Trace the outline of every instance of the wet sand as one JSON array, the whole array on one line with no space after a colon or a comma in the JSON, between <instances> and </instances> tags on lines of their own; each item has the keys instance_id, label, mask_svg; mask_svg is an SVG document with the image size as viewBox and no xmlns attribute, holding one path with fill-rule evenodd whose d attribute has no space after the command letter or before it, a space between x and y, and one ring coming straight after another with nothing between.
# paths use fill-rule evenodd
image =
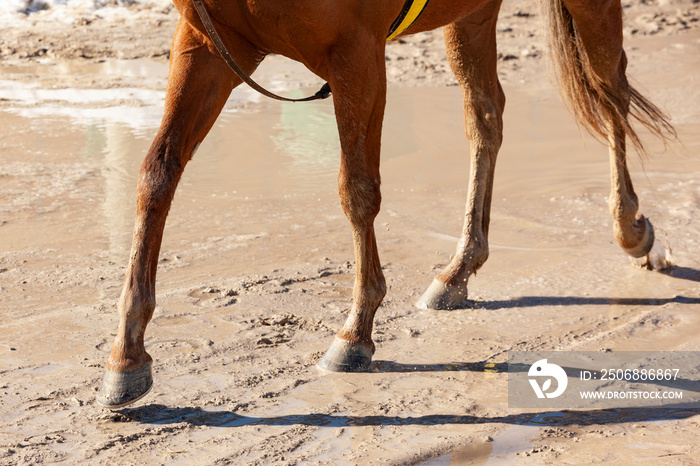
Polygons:
<instances>
[{"instance_id":1,"label":"wet sand","mask_svg":"<svg viewBox=\"0 0 700 466\"><path fill-rule=\"evenodd\" d=\"M331 103L281 104L258 99L245 89L238 90L185 173L168 220L159 265L157 310L145 336L155 369L155 389L134 407L110 413L93 402L117 323L116 306L128 257L138 167L158 124L161 87L164 64L145 61L5 67L0 106L0 236L0 306L5 317L0 328L0 464L50 463L179 464L253 463L374 464L575 464L583 462L690 464L699 456L697 409L631 409L552 412L507 408L507 374L483 369L485 363L503 363L511 350L700 350L700 180L698 90L700 38L696 30L677 36L632 38L628 43L631 73L643 90L673 116L681 141L644 161L631 156L632 174L642 209L672 248L675 267L664 274L635 268L613 242L607 206L608 164L606 147L580 133L538 66L518 75L508 70L505 142L499 156L492 213L490 259L469 284L474 308L450 312L417 310L413 304L454 251L462 220L468 175L467 144L463 135L460 91L456 86L390 87L383 140L383 206L375 225L389 291L375 323L376 358L367 374L321 374L314 368L350 309L354 268L350 231L337 197L338 144ZM272 61L261 77L280 86L286 75L305 71ZM27 90L32 75L44 76L41 86ZM89 85L118 78L116 86Z\"/></svg>"}]
</instances>

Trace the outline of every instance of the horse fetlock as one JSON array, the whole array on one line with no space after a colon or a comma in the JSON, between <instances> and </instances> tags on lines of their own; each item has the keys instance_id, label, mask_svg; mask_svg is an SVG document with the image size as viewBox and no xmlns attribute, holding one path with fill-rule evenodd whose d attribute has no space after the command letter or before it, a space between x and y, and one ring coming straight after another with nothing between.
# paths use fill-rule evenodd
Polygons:
<instances>
[{"instance_id":1,"label":"horse fetlock","mask_svg":"<svg viewBox=\"0 0 700 466\"><path fill-rule=\"evenodd\" d=\"M460 241L457 249L457 253L445 270L438 278L444 283L455 284L468 281L468 278L483 266L488 259L490 252L487 240L475 237L469 239L465 244L464 240Z\"/></svg>"},{"instance_id":2,"label":"horse fetlock","mask_svg":"<svg viewBox=\"0 0 700 466\"><path fill-rule=\"evenodd\" d=\"M460 276L462 279L457 280L458 281L467 280L469 276L479 270L488 259L490 252L487 244L483 242L479 249L473 250L466 254L463 260L464 267L464 271ZM451 283L456 280L451 280L449 283Z\"/></svg>"},{"instance_id":3,"label":"horse fetlock","mask_svg":"<svg viewBox=\"0 0 700 466\"><path fill-rule=\"evenodd\" d=\"M340 372L363 372L367 371L371 362L375 349L375 345L371 340L353 343L337 336L325 354L317 364L318 368L325 371Z\"/></svg>"},{"instance_id":4,"label":"horse fetlock","mask_svg":"<svg viewBox=\"0 0 700 466\"><path fill-rule=\"evenodd\" d=\"M379 306L386 295L387 289L385 280L381 271L377 279L372 281L371 285L362 288L360 300L359 298L356 303L358 308L371 309L375 309Z\"/></svg>"},{"instance_id":5,"label":"horse fetlock","mask_svg":"<svg viewBox=\"0 0 700 466\"><path fill-rule=\"evenodd\" d=\"M121 372L126 372L131 371L148 364L152 363L153 359L146 351L142 339L138 340L130 339L128 342L121 338L117 338L114 343L109 356L107 367L109 370L113 370Z\"/></svg>"},{"instance_id":6,"label":"horse fetlock","mask_svg":"<svg viewBox=\"0 0 700 466\"><path fill-rule=\"evenodd\" d=\"M620 223L627 221L634 222L638 217L637 212L639 208L639 201L631 186L615 179L613 179L614 188L610 195L608 203L609 212L616 221ZM621 192L621 186L624 186L624 192ZM623 167L622 170L627 169Z\"/></svg>"}]
</instances>

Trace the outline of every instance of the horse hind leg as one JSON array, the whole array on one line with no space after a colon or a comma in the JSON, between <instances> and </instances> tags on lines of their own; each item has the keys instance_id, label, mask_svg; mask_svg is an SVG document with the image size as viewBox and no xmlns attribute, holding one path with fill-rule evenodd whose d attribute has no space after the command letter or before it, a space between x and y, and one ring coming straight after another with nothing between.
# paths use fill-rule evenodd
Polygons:
<instances>
[{"instance_id":1,"label":"horse hind leg","mask_svg":"<svg viewBox=\"0 0 700 466\"><path fill-rule=\"evenodd\" d=\"M141 166L137 191L137 211L130 258L122 293L118 304L119 325L107 364L107 369L97 401L100 405L113 409L122 407L140 399L149 391L153 383L151 370L152 358L145 350L144 334L155 308L155 286L157 263L166 219L177 185L186 165L214 123L231 91L240 81L227 67L222 59L208 47L202 36L181 18L174 40L166 97L164 116L158 133ZM260 58L252 53L237 53L236 59L249 73L254 70Z\"/></svg>"},{"instance_id":2,"label":"horse hind leg","mask_svg":"<svg viewBox=\"0 0 700 466\"><path fill-rule=\"evenodd\" d=\"M456 253L447 268L439 274L416 304L419 308L444 309L462 308L467 306L467 286L469 277L483 265L489 256L488 233L495 166L502 139L502 116L505 105L505 97L498 79L497 71L496 24L501 1L494 0L475 13L443 28L449 63L463 91L466 134L470 144L470 182L463 229Z\"/></svg>"},{"instance_id":3,"label":"horse hind leg","mask_svg":"<svg viewBox=\"0 0 700 466\"><path fill-rule=\"evenodd\" d=\"M668 135L674 138L675 132L661 111L629 85L625 74L627 61L622 45L622 12L619 0L592 2L585 0L558 0L542 3L550 20L550 45L562 92L579 123L593 134L608 140L611 172L611 189L609 207L613 220L613 234L616 241L625 253L637 260L639 264L651 269L661 269L670 266L670 253L656 240L651 222L637 211L639 204L627 167L626 139L630 140L640 153L644 154L644 148L637 134L630 124L629 117L633 116L655 135L666 141Z\"/></svg>"}]
</instances>

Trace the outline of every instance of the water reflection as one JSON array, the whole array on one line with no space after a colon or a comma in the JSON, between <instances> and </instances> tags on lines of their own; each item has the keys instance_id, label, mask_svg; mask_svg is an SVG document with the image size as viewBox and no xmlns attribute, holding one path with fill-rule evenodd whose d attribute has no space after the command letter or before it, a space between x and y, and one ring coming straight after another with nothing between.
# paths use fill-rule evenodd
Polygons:
<instances>
[{"instance_id":1,"label":"water reflection","mask_svg":"<svg viewBox=\"0 0 700 466\"><path fill-rule=\"evenodd\" d=\"M337 128L331 101L309 103L303 105L292 103L285 103L280 106L279 122L271 128L270 137L274 144L275 151L291 159L291 170L312 174L318 171L324 172L337 170L339 166L340 147ZM303 92L298 91L291 98L297 98L302 96Z\"/></svg>"},{"instance_id":2,"label":"water reflection","mask_svg":"<svg viewBox=\"0 0 700 466\"><path fill-rule=\"evenodd\" d=\"M209 200L213 196L277 196L292 191L312 192L321 182L334 189L339 162L339 145L332 103L302 105L267 105L252 113L224 112L207 137L183 176L175 202L182 202L182 198L199 202ZM118 121L103 120L99 123L90 123L85 130L85 151L90 156L103 156L101 171L104 181L104 201L102 209L110 256L118 259L125 257L129 250L135 211L136 185L140 163L156 130L153 126L134 128ZM132 112L142 111L144 118L152 113L152 108L135 107Z\"/></svg>"},{"instance_id":3,"label":"water reflection","mask_svg":"<svg viewBox=\"0 0 700 466\"><path fill-rule=\"evenodd\" d=\"M111 125L104 128L103 134L105 139L102 173L105 180L105 200L103 206L106 232L109 242L109 250L110 256L116 258L125 257L129 252L135 207L135 183L138 171L138 167L134 155L139 153L135 138L126 127L119 125Z\"/></svg>"}]
</instances>

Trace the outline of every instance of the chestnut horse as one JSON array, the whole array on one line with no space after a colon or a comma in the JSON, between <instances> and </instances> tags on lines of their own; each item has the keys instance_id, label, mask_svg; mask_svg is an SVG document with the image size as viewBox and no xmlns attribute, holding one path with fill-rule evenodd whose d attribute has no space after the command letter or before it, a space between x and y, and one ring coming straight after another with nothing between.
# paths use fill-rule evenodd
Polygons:
<instances>
[{"instance_id":1,"label":"chestnut horse","mask_svg":"<svg viewBox=\"0 0 700 466\"><path fill-rule=\"evenodd\" d=\"M245 73L251 74L267 54L274 53L299 61L330 84L341 145L339 190L342 207L351 225L355 249L356 272L351 313L318 367L333 371L366 371L375 350L372 333L374 315L387 290L377 250L373 222L380 209L380 138L386 99L385 41L391 28L403 10L406 0L339 0L328 2L313 0L203 0L228 51ZM143 397L152 386L151 357L144 348L144 334L155 308L156 269L166 218L182 171L214 123L232 90L243 81L227 66L206 31L191 0L173 0L181 16L173 41L164 114L160 128L141 166L137 191L137 213L129 264L119 303L119 325L97 403L110 408L122 407ZM654 241L652 224L638 212L638 203L626 165L625 138L643 150L627 118L630 114L661 138L674 131L662 113L628 84L622 40L622 14L620 0L542 0L542 9L548 19L551 52L564 97L579 123L608 142L612 174L609 207L614 220L614 237L624 252L633 257L647 258ZM487 237L496 157L502 140L502 119L505 97L497 75L496 25L501 0L431 0L404 35L442 27L450 66L463 90L466 133L469 142L471 162L469 189L464 226L454 259L434 280L417 304L422 307L447 310L466 306L468 278L484 264L489 254Z\"/></svg>"}]
</instances>

